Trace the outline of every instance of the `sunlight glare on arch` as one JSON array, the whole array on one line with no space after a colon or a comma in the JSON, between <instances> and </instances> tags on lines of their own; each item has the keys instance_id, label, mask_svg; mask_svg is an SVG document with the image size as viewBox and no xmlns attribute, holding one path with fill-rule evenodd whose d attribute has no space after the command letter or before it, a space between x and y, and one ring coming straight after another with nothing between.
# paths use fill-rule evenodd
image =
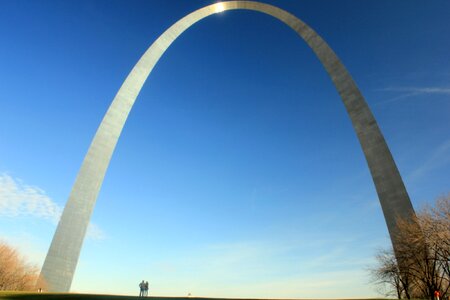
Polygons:
<instances>
[{"instance_id":1,"label":"sunlight glare on arch","mask_svg":"<svg viewBox=\"0 0 450 300\"><path fill-rule=\"evenodd\" d=\"M215 8L215 13L220 13L224 11L225 9L224 4L222 2L218 2L218 4L217 2L214 8Z\"/></svg>"}]
</instances>

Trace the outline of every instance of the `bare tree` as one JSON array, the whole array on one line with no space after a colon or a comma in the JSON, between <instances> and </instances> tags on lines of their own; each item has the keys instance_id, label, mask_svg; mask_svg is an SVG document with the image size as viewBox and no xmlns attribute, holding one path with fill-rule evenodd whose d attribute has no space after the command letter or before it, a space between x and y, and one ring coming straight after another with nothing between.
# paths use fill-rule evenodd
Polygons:
<instances>
[{"instance_id":1,"label":"bare tree","mask_svg":"<svg viewBox=\"0 0 450 300\"><path fill-rule=\"evenodd\" d=\"M434 291L440 291L443 299L449 296L450 276L450 195L437 199L434 207L428 206L423 209L411 220L398 219L398 226L397 239L400 243L396 250L395 257L392 252L382 252L377 255L378 266L372 272L372 276L376 278L376 282L390 285L395 290L398 297L413 298L426 298L433 299Z\"/></svg>"},{"instance_id":2,"label":"bare tree","mask_svg":"<svg viewBox=\"0 0 450 300\"><path fill-rule=\"evenodd\" d=\"M36 267L29 264L19 255L18 251L5 243L0 241L0 290L21 291L29 291L34 290L38 276L38 270Z\"/></svg>"},{"instance_id":3,"label":"bare tree","mask_svg":"<svg viewBox=\"0 0 450 300\"><path fill-rule=\"evenodd\" d=\"M429 251L428 242L425 232L421 230L419 216L410 221L399 219L398 222L398 239L401 243L397 249L397 258L404 271L412 281L413 290L412 288L413 297L423 298L421 297L433 298L433 294L436 289L438 284L436 276L436 260L432 252Z\"/></svg>"},{"instance_id":4,"label":"bare tree","mask_svg":"<svg viewBox=\"0 0 450 300\"><path fill-rule=\"evenodd\" d=\"M419 216L419 221L429 249L429 256L434 262L436 281L436 290L440 290L443 295L448 295L450 286L450 195L438 198L435 207L426 206Z\"/></svg>"},{"instance_id":5,"label":"bare tree","mask_svg":"<svg viewBox=\"0 0 450 300\"><path fill-rule=\"evenodd\" d=\"M402 274L398 266L398 264L392 248L388 250L381 249L376 253L377 267L370 269L371 275L375 283L381 287L382 294L386 296L395 296L399 299L405 298L410 299L409 288L409 283L408 279L407 274Z\"/></svg>"}]
</instances>

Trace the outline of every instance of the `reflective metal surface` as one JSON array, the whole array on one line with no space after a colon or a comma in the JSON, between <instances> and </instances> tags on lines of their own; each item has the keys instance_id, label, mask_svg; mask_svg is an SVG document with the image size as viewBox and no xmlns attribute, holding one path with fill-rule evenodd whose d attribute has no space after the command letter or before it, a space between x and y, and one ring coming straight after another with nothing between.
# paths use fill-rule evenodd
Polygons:
<instances>
[{"instance_id":1,"label":"reflective metal surface","mask_svg":"<svg viewBox=\"0 0 450 300\"><path fill-rule=\"evenodd\" d=\"M111 157L128 115L147 77L163 53L179 35L196 22L213 14L236 9L243 9L257 11L273 16L292 28L311 48L322 63L332 80L340 95L350 117L363 150L374 181L392 241L395 249L396 242L393 238L396 228L395 220L397 216L410 217L414 211L400 175L382 134L369 108L351 76L330 47L307 25L291 14L274 6L257 2L245 1L232 1L213 4L198 10L181 19L162 34L150 47L134 67L120 88L99 127L84 160L57 228L40 275L47 281L50 291L65 292L69 291L91 214Z\"/></svg>"}]
</instances>

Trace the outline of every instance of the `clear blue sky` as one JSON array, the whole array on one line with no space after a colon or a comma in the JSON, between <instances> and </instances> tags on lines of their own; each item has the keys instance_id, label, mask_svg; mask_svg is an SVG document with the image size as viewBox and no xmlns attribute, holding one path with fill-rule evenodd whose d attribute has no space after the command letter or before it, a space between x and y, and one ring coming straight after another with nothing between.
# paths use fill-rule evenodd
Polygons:
<instances>
[{"instance_id":1,"label":"clear blue sky","mask_svg":"<svg viewBox=\"0 0 450 300\"><path fill-rule=\"evenodd\" d=\"M136 294L138 281L148 279L152 295L295 298L370 297L377 295L366 270L372 263L377 248L390 246L387 230L365 159L341 101L324 69L308 47L291 29L272 17L250 11L233 11L211 16L189 29L171 46L154 69L134 106L116 149L93 214L92 225L84 245L72 287L72 291L127 294ZM0 13L0 237L19 248L33 262L41 266L56 226L59 212L64 205L91 140L107 108L129 71L152 42L176 20L213 1L45 1L1 0ZM379 123L416 209L450 191L450 2L445 0L299 1L266 1L289 11L313 27L335 51L355 79Z\"/></svg>"}]
</instances>

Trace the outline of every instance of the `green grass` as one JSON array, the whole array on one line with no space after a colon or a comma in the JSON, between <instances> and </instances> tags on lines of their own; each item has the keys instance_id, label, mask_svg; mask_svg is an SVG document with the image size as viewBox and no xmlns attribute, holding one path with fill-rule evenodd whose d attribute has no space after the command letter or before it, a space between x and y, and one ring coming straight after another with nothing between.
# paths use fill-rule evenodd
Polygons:
<instances>
[{"instance_id":1,"label":"green grass","mask_svg":"<svg viewBox=\"0 0 450 300\"><path fill-rule=\"evenodd\" d=\"M112 299L119 300L135 300L139 297L131 296L105 295L91 294L62 293L46 293L24 292L0 292L0 299L23 300L42 300L47 299L60 300L58 299L65 300L87 300L91 299L102 300Z\"/></svg>"},{"instance_id":2,"label":"green grass","mask_svg":"<svg viewBox=\"0 0 450 300\"><path fill-rule=\"evenodd\" d=\"M92 299L99 300L106 300L110 299L115 300L131 300L142 299L136 296L123 296L115 295L93 294L60 293L46 293L24 292L7 292L0 291L0 299L11 300L43 300L47 299L56 300L88 300ZM227 298L215 298L187 297L151 297L145 297L151 300L218 300L270 300L268 299L249 299ZM373 298L369 299L350 299L353 300L389 300L387 299L378 299ZM338 299L341 300L346 300L344 299Z\"/></svg>"}]
</instances>

